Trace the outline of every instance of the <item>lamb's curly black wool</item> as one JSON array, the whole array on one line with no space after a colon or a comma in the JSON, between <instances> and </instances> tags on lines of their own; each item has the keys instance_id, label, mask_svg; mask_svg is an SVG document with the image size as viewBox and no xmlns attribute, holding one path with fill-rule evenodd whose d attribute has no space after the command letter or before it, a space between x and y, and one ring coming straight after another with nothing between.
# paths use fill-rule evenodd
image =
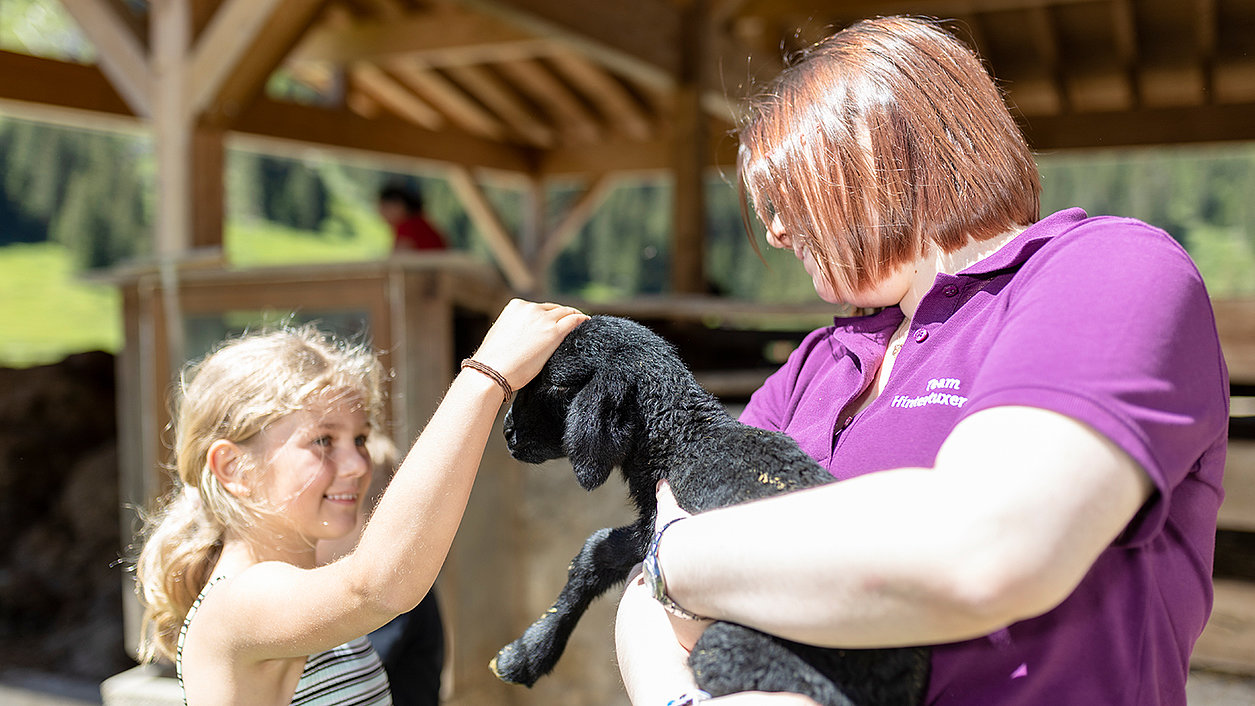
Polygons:
<instances>
[{"instance_id":1,"label":"lamb's curly black wool","mask_svg":"<svg viewBox=\"0 0 1255 706\"><path fill-rule=\"evenodd\" d=\"M700 387L671 345L645 327L625 319L595 315L567 337L535 380L520 391L505 419L505 435L512 455L532 464L568 455L581 485L590 491L605 482L614 468L620 467L638 512L638 520L629 526L602 529L590 536L570 566L569 578L553 607L494 658L492 668L501 679L530 686L554 668L575 625L593 599L627 578L631 568L642 560L653 531L656 513L655 484L667 478L682 509L698 512L831 482L832 476L809 457L788 436L744 425L731 418L713 396ZM717 622L705 631L689 658L700 687L716 696L748 690L787 691L805 694L826 706L920 704L928 678L928 649L834 650L792 643L736 624Z\"/></svg>"}]
</instances>

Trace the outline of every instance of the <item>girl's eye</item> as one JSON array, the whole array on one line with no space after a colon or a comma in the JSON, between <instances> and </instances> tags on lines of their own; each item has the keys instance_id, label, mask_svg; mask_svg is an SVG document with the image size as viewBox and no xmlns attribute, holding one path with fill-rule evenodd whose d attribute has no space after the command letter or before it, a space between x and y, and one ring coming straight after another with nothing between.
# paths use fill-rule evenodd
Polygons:
<instances>
[{"instance_id":1,"label":"girl's eye","mask_svg":"<svg viewBox=\"0 0 1255 706\"><path fill-rule=\"evenodd\" d=\"M365 447L367 443L367 435L357 435L354 440L356 447Z\"/></svg>"},{"instance_id":2,"label":"girl's eye","mask_svg":"<svg viewBox=\"0 0 1255 706\"><path fill-rule=\"evenodd\" d=\"M332 441L330 436L325 435L314 439L313 444L317 446L323 447L331 445Z\"/></svg>"}]
</instances>

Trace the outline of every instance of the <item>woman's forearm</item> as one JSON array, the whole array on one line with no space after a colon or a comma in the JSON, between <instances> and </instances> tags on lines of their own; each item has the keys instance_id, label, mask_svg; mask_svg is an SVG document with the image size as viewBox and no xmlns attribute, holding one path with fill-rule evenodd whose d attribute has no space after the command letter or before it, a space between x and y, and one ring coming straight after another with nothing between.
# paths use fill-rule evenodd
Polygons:
<instances>
[{"instance_id":1,"label":"woman's forearm","mask_svg":"<svg viewBox=\"0 0 1255 706\"><path fill-rule=\"evenodd\" d=\"M668 529L659 553L670 596L689 611L737 622L800 642L847 647L919 644L922 636L937 641L983 634L989 627L956 601L947 581L956 543L935 507L919 506L914 514L905 510L928 481L929 470L907 470L882 473L842 483L695 516ZM901 511L888 515L867 510L888 505L872 501L870 496L893 496Z\"/></svg>"},{"instance_id":2,"label":"woman's forearm","mask_svg":"<svg viewBox=\"0 0 1255 706\"><path fill-rule=\"evenodd\" d=\"M690 611L744 624L794 640L830 646L865 647L947 642L983 635L1015 621L1044 613L1066 598L1105 547L1119 535L1153 491L1145 472L1124 452L1090 428L1056 413L1030 408L997 408L979 412L959 424L939 452L935 469L894 469L774 498L706 513L671 526L660 545L659 558L671 598Z\"/></svg>"},{"instance_id":3,"label":"woman's forearm","mask_svg":"<svg viewBox=\"0 0 1255 706\"><path fill-rule=\"evenodd\" d=\"M694 678L687 664L688 653L677 640L670 620L660 604L654 600L642 580L639 569L630 576L619 605L615 625L616 653L624 686L632 703L642 706L662 706L687 691L696 689Z\"/></svg>"}]
</instances>

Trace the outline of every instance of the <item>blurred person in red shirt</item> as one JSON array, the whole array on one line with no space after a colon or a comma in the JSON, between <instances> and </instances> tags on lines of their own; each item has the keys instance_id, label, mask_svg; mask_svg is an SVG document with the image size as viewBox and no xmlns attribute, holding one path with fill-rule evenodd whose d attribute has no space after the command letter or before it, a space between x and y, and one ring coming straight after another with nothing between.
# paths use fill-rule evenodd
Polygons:
<instances>
[{"instance_id":1,"label":"blurred person in red shirt","mask_svg":"<svg viewBox=\"0 0 1255 706\"><path fill-rule=\"evenodd\" d=\"M381 216L393 229L395 234L394 251L425 250L443 250L447 248L444 236L423 216L423 198L417 190L398 183L390 183L379 192L378 209Z\"/></svg>"}]
</instances>

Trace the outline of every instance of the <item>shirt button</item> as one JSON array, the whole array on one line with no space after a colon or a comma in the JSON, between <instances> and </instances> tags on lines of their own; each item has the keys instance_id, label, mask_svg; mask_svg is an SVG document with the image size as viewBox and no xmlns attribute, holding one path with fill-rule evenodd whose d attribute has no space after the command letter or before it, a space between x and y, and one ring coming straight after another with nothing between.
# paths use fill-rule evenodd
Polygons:
<instances>
[{"instance_id":1,"label":"shirt button","mask_svg":"<svg viewBox=\"0 0 1255 706\"><path fill-rule=\"evenodd\" d=\"M947 297L953 297L957 295L959 291L958 287L954 285L946 285L942 290L942 294Z\"/></svg>"},{"instance_id":2,"label":"shirt button","mask_svg":"<svg viewBox=\"0 0 1255 706\"><path fill-rule=\"evenodd\" d=\"M916 343L923 343L927 339L929 335L927 329L918 329L914 335L914 339Z\"/></svg>"}]
</instances>

